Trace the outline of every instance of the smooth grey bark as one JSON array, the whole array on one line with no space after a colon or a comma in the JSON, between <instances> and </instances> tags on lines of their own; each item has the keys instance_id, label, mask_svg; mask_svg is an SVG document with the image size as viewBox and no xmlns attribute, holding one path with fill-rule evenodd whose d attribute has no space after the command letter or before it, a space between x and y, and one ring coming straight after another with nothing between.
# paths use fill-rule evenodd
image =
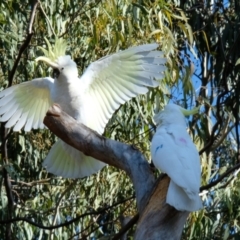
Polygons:
<instances>
[{"instance_id":1,"label":"smooth grey bark","mask_svg":"<svg viewBox=\"0 0 240 240\"><path fill-rule=\"evenodd\" d=\"M144 209L145 203L152 189L155 179L148 163L144 156L133 146L129 145L103 137L96 132L75 120L60 109L58 105L54 104L49 110L44 120L44 124L56 135L68 144L81 151L85 154L93 157L106 163L121 169L125 171L131 179L135 187L137 203L139 211L140 212Z\"/></svg>"},{"instance_id":2,"label":"smooth grey bark","mask_svg":"<svg viewBox=\"0 0 240 240\"><path fill-rule=\"evenodd\" d=\"M166 196L170 180L170 179L167 175L163 175L155 184L155 188L154 188L150 198L146 205L144 210L139 219L136 230L135 235L136 240L140 239L154 240L160 239L161 240L175 240L180 239L182 234L182 230L189 214L189 212L182 212L178 211L174 208L167 204L166 203Z\"/></svg>"},{"instance_id":3,"label":"smooth grey bark","mask_svg":"<svg viewBox=\"0 0 240 240\"><path fill-rule=\"evenodd\" d=\"M159 181L156 181L149 165L145 158L134 146L126 144L106 138L82 124L78 122L61 110L58 105L54 104L49 110L44 120L44 124L55 134L64 141L70 145L86 154L106 163L121 169L127 173L133 183L136 194L136 200L140 218L139 219L135 235L135 239L139 240L152 239L150 240L173 239L180 239L183 227L189 213L185 212L179 212L165 203L166 195L169 183L169 178L166 176Z\"/></svg>"}]
</instances>

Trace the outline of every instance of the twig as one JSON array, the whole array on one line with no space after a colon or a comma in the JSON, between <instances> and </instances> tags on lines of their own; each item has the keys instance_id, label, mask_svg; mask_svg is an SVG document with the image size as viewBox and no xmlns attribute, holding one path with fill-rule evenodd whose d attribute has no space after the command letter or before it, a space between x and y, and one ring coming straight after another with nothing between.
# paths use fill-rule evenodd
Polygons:
<instances>
[{"instance_id":1,"label":"twig","mask_svg":"<svg viewBox=\"0 0 240 240\"><path fill-rule=\"evenodd\" d=\"M61 195L57 202L55 211L54 215L54 219L52 225L53 227L56 223L57 218L59 211L60 205L62 201L63 198L68 191L72 189L72 188L76 183L78 180L79 179L75 179L65 190ZM49 235L50 237L52 234L52 230Z\"/></svg>"},{"instance_id":2,"label":"twig","mask_svg":"<svg viewBox=\"0 0 240 240\"><path fill-rule=\"evenodd\" d=\"M38 2L39 1L35 0L33 4L32 10L29 22L28 29L28 33L26 38L19 50L19 52L12 69L9 73L8 82L8 87L12 86L13 79L16 72L17 67L20 61L22 55L25 50L28 46L31 40L33 34L32 29L33 23L35 18L37 6L38 6ZM4 166L3 168L3 174L4 184L6 189L8 201L8 217L11 218L14 207L14 202L11 183L7 170ZM8 134L8 130L5 127L5 123L1 123L1 135L2 143L1 148L2 158L5 164L9 163L8 162L7 145ZM10 221L6 227L5 239L12 239L11 230L11 223Z\"/></svg>"},{"instance_id":3,"label":"twig","mask_svg":"<svg viewBox=\"0 0 240 240\"><path fill-rule=\"evenodd\" d=\"M55 37L56 37L56 34L53 28L49 19L44 10L40 1L40 0L39 1L39 5L42 12L47 21L47 22L49 25L51 30Z\"/></svg>"},{"instance_id":4,"label":"twig","mask_svg":"<svg viewBox=\"0 0 240 240\"><path fill-rule=\"evenodd\" d=\"M31 14L30 19L28 30L28 34L32 34L32 28L34 21L36 13L37 5L38 7L39 1L38 0L34 0L36 1L34 2Z\"/></svg>"},{"instance_id":5,"label":"twig","mask_svg":"<svg viewBox=\"0 0 240 240\"><path fill-rule=\"evenodd\" d=\"M136 214L124 227L120 229L120 230L112 239L112 240L116 240L120 239L121 236L125 233L131 228L135 225L139 218L139 214Z\"/></svg>"},{"instance_id":6,"label":"twig","mask_svg":"<svg viewBox=\"0 0 240 240\"><path fill-rule=\"evenodd\" d=\"M210 151L214 151L217 147L219 147L221 143L225 140L226 136L230 133L235 126L235 125L229 127L230 120L230 116L225 122L224 125L221 130L220 130L218 135L212 145L210 149Z\"/></svg>"},{"instance_id":7,"label":"twig","mask_svg":"<svg viewBox=\"0 0 240 240\"><path fill-rule=\"evenodd\" d=\"M3 168L3 174L4 183L6 190L8 201L8 217L12 217L12 215L14 208L14 200L11 188L11 184L9 180L8 172L7 172L6 168ZM5 237L7 237L4 239L12 239L11 228L11 223L8 223L6 227Z\"/></svg>"},{"instance_id":8,"label":"twig","mask_svg":"<svg viewBox=\"0 0 240 240\"><path fill-rule=\"evenodd\" d=\"M206 190L216 185L220 182L231 173L235 170L239 168L240 168L240 163L237 164L233 167L220 176L218 179L206 185L201 187L200 190L201 191Z\"/></svg>"},{"instance_id":9,"label":"twig","mask_svg":"<svg viewBox=\"0 0 240 240\"><path fill-rule=\"evenodd\" d=\"M100 214L104 212L109 209L121 204L134 198L134 196L132 196L128 198L118 202L112 205L101 209L97 211L93 211L86 213L83 214L71 220L61 224L53 226L45 226L37 223L27 218L22 217L18 217L11 219L4 220L0 220L0 224L7 224L15 222L22 221L26 222L32 225L42 229L50 230L62 227L67 226L81 219L82 218L87 216Z\"/></svg>"},{"instance_id":10,"label":"twig","mask_svg":"<svg viewBox=\"0 0 240 240\"><path fill-rule=\"evenodd\" d=\"M232 176L225 184L221 185L218 189L225 189L231 182L235 177L236 176Z\"/></svg>"},{"instance_id":11,"label":"twig","mask_svg":"<svg viewBox=\"0 0 240 240\"><path fill-rule=\"evenodd\" d=\"M222 117L220 115L220 101L222 97L226 94L227 94L228 91L225 91L218 95L216 106L217 106L216 116L217 114L217 120L212 129L212 130L209 141L208 142L199 152L199 156L200 155L204 152L208 150L213 144L215 140L215 132L217 131L218 127L222 122Z\"/></svg>"},{"instance_id":12,"label":"twig","mask_svg":"<svg viewBox=\"0 0 240 240\"><path fill-rule=\"evenodd\" d=\"M109 236L109 239L114 240L114 239L118 239L120 237L130 229L137 221L139 217L139 214L137 214L121 229L120 229L119 233L118 233L111 238L111 236ZM91 230L91 232L86 235L84 235L84 239L85 239L89 236L95 231L101 227L115 222L120 218L118 216L117 218L111 221L103 223L104 224L98 224L98 227L95 228ZM69 240L72 239L77 236L84 233L84 232L90 228L91 228L91 225L95 223L95 222L90 225L89 225L84 229L76 234L70 237ZM125 210L122 211L122 213L126 211L126 209L130 206L125 207ZM128 227L127 227L130 222L131 222L131 225ZM137 218L137 219L134 218L138 217Z\"/></svg>"},{"instance_id":13,"label":"twig","mask_svg":"<svg viewBox=\"0 0 240 240\"><path fill-rule=\"evenodd\" d=\"M95 227L91 225L95 224L95 222L92 223L87 227L80 232L77 233L73 235L69 238L67 239L70 240L75 239L73 238L82 234L83 236L84 231L89 230L87 229L91 228L91 231L87 234L85 235L81 238L80 239L78 238L80 240L84 240L88 239L89 236L97 230L102 227L110 224L112 224L117 220L111 220L113 221L106 222L102 224L99 224L97 227L93 228ZM108 239L111 239L111 236L108 235Z\"/></svg>"},{"instance_id":14,"label":"twig","mask_svg":"<svg viewBox=\"0 0 240 240\"><path fill-rule=\"evenodd\" d=\"M33 185L43 184L50 183L48 182L52 179L48 178L46 179L42 179L37 181L27 182L20 181L10 180L13 184L17 184L24 185L30 187L35 186Z\"/></svg>"},{"instance_id":15,"label":"twig","mask_svg":"<svg viewBox=\"0 0 240 240\"><path fill-rule=\"evenodd\" d=\"M82 12L73 13L73 14L70 18L67 24L66 30L67 28L67 30L60 35L59 38L63 37L69 30L73 24L72 24L75 19L75 18L84 13L92 9L98 5L102 0L98 0L94 5L90 7L86 10L80 11ZM87 1L81 6L83 9L84 4L85 5Z\"/></svg>"},{"instance_id":16,"label":"twig","mask_svg":"<svg viewBox=\"0 0 240 240\"><path fill-rule=\"evenodd\" d=\"M19 50L18 56L17 57L15 61L12 69L9 74L8 82L8 86L9 88L12 84L15 73L20 60L23 53L25 51L29 44L31 40L33 33L32 28L34 21L36 13L36 10L39 3L38 0L34 0L36 1L34 2L31 14L28 28L28 32L27 36L25 40L21 46Z\"/></svg>"}]
</instances>

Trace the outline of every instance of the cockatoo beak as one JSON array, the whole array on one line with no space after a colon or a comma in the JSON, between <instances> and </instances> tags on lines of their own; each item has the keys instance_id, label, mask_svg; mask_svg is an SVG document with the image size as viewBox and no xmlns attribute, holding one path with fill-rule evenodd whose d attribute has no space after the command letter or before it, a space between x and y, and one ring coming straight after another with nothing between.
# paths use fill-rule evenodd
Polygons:
<instances>
[{"instance_id":1,"label":"cockatoo beak","mask_svg":"<svg viewBox=\"0 0 240 240\"><path fill-rule=\"evenodd\" d=\"M197 107L196 107L191 110L187 110L181 107L179 107L184 116L188 116L197 114L199 112L200 106L199 106Z\"/></svg>"},{"instance_id":2,"label":"cockatoo beak","mask_svg":"<svg viewBox=\"0 0 240 240\"><path fill-rule=\"evenodd\" d=\"M35 59L36 62L41 61L45 62L45 63L54 69L58 69L59 65L58 67L58 64L52 61L48 58L43 56L39 57Z\"/></svg>"}]
</instances>

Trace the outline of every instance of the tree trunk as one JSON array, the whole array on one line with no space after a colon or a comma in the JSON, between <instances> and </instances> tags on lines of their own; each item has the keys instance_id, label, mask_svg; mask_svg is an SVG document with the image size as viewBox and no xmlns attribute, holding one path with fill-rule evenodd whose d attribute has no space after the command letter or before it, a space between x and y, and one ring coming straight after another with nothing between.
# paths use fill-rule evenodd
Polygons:
<instances>
[{"instance_id":1,"label":"tree trunk","mask_svg":"<svg viewBox=\"0 0 240 240\"><path fill-rule=\"evenodd\" d=\"M168 188L170 182L170 178L165 175L157 181L156 186L142 214L141 215L137 224L137 228L135 234L135 239L138 240L138 239L145 240L143 239L152 240L172 240L170 239L176 240L181 238L182 230L189 214L189 212L180 212L175 209L166 203L166 196Z\"/></svg>"}]
</instances>

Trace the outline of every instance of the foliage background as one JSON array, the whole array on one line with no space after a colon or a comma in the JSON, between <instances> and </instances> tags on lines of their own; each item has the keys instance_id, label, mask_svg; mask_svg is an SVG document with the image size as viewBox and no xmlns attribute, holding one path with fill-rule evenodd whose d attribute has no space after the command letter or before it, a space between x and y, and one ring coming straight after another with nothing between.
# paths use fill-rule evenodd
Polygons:
<instances>
[{"instance_id":1,"label":"foliage background","mask_svg":"<svg viewBox=\"0 0 240 240\"><path fill-rule=\"evenodd\" d=\"M91 62L103 56L132 46L156 41L164 52L168 60L166 76L161 82L159 88L150 91L148 95L139 97L126 104L116 112L105 130L105 136L134 145L141 150L150 162L149 147L151 137L154 132L153 113L161 109L169 100L188 108L201 104L201 114L188 119L189 131L201 154L202 176L202 185L206 187L202 192L205 208L201 211L191 214L184 229L182 239L240 239L239 226L240 184L238 171L239 163L239 99L240 83L239 79L240 37L239 29L240 5L239 1L208 0L204 1L164 0L92 0L78 1L68 0L38 1L31 33L30 16L37 1L0 0L0 85L2 90L12 84L16 84L42 76L51 75L51 70L42 65L37 65L34 59L42 54L37 46L45 46L44 36L53 44L56 36L67 40L69 45L68 52L77 63L80 75ZM8 135L2 125L1 132L1 182L0 215L1 220L24 217L34 222L37 227L24 221L17 221L10 224L0 226L0 239L5 239L7 235L15 239L109 239L118 232L125 217L134 216L137 212L132 184L124 172L109 166L94 176L78 180L63 179L47 173L40 165L56 138L47 130L15 133L10 130ZM42 229L43 226L55 226L73 220L69 225L50 230ZM134 227L128 233L128 239L132 239ZM5 149L5 137L7 137L7 149ZM21 49L26 47L25 51L21 54Z\"/></svg>"}]
</instances>

